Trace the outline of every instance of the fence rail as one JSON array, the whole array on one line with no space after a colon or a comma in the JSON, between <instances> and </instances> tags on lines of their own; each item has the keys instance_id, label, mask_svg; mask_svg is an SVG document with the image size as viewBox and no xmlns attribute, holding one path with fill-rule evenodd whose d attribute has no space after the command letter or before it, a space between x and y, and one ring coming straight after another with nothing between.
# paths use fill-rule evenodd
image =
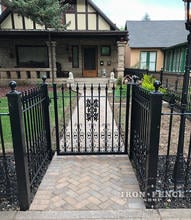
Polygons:
<instances>
[{"instance_id":1,"label":"fence rail","mask_svg":"<svg viewBox=\"0 0 191 220\"><path fill-rule=\"evenodd\" d=\"M32 89L22 93L16 91L16 84L13 80L10 84L11 90L12 91L7 94L9 107L11 127L13 139L13 143L15 159L17 180L18 188L18 196L20 208L22 210L27 210L29 207L35 191L41 180L43 173L46 169L52 156L50 133L49 108L48 88L44 78L44 82L41 87Z\"/></svg>"},{"instance_id":2,"label":"fence rail","mask_svg":"<svg viewBox=\"0 0 191 220\"><path fill-rule=\"evenodd\" d=\"M153 193L156 189L157 167L157 161L159 145L160 124L162 101L162 94L156 91L151 93L143 89L137 85L133 85L132 90L132 105L131 128L130 151L130 158L133 163L135 167L138 178L141 186L141 190L145 192L147 204L148 207L154 207L155 203L152 198Z\"/></svg>"}]
</instances>

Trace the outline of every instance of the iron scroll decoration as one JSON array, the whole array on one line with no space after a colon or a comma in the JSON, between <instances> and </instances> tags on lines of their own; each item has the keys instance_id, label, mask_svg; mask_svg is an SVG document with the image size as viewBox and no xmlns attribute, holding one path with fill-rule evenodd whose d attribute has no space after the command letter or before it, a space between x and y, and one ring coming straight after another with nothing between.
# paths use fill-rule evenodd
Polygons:
<instances>
[{"instance_id":1,"label":"iron scroll decoration","mask_svg":"<svg viewBox=\"0 0 191 220\"><path fill-rule=\"evenodd\" d=\"M99 103L97 99L92 100L88 99L87 99L86 103L87 113L86 112L87 121L92 121L90 120L98 121L99 115L98 111L99 105Z\"/></svg>"}]
</instances>

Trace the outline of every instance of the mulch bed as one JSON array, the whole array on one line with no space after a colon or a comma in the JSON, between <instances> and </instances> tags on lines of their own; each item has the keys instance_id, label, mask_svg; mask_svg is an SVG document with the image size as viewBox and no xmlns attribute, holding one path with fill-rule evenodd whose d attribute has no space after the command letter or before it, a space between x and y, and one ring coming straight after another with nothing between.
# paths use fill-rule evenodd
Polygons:
<instances>
[{"instance_id":1,"label":"mulch bed","mask_svg":"<svg viewBox=\"0 0 191 220\"><path fill-rule=\"evenodd\" d=\"M156 208L191 208L191 166L189 169L187 173L188 173L187 180L184 184L180 185L178 185L175 189L175 184L173 180L174 166L176 158L177 157L172 155L169 157L169 161L167 165L166 160L166 156L159 156L158 165L158 173L156 190L158 191L156 198ZM186 169L186 161L184 161L184 169ZM167 170L167 172L164 171Z\"/></svg>"},{"instance_id":2,"label":"mulch bed","mask_svg":"<svg viewBox=\"0 0 191 220\"><path fill-rule=\"evenodd\" d=\"M5 97L7 93L11 91L12 90L8 87L0 87L0 98L3 97ZM31 88L34 88L34 86L30 85L32 86L27 85L29 86L18 86L17 85L16 90L22 92L20 91L25 91Z\"/></svg>"},{"instance_id":3,"label":"mulch bed","mask_svg":"<svg viewBox=\"0 0 191 220\"><path fill-rule=\"evenodd\" d=\"M8 154L10 155L6 155L6 157L0 156L0 211L4 211L4 210L8 211L13 210L19 210L18 200L17 191L17 185L15 169L15 163L13 154Z\"/></svg>"}]
</instances>

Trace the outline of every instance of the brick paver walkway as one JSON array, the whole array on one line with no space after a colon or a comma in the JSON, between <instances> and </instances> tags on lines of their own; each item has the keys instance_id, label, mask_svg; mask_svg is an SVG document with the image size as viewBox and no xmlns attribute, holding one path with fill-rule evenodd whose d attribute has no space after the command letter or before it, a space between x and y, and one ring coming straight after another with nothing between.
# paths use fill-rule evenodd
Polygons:
<instances>
[{"instance_id":1,"label":"brick paver walkway","mask_svg":"<svg viewBox=\"0 0 191 220\"><path fill-rule=\"evenodd\" d=\"M87 210L123 210L135 208L145 208L142 198L132 198L124 196L126 193L133 192L139 192L138 183L133 170L131 164L127 155L113 155L81 156L59 156L55 155L41 184L30 208L30 210L52 210L56 211ZM112 119L112 111L106 98L100 98L101 117L101 121L104 122L105 102L107 102L107 117ZM80 117L77 121L77 114L75 109L72 117L74 125L76 124L78 120L83 124L84 118L84 112L83 114L84 107L80 107ZM100 142L103 146L107 145L111 145L111 140L107 136L106 143L104 141ZM84 101L82 96L79 101L79 106L83 106ZM90 95L90 91L87 90L87 97L93 98ZM114 145L118 146L120 141L114 141ZM118 132L116 123L114 123L114 129ZM84 147L85 143L83 139L80 144ZM94 129L98 129L98 125L95 122ZM98 140L94 139L94 145L98 144ZM99 125L104 129L104 124ZM90 147L88 141L87 143L87 148ZM94 92L94 96L99 95ZM85 130L83 126L81 130ZM63 141L61 139L61 147ZM74 148L78 148L77 144ZM121 147L124 148L124 143ZM71 134L68 136L72 137Z\"/></svg>"},{"instance_id":2,"label":"brick paver walkway","mask_svg":"<svg viewBox=\"0 0 191 220\"><path fill-rule=\"evenodd\" d=\"M144 208L144 204L142 198L124 198L124 192L139 192L138 184L133 170L129 161L128 156L119 155L113 156L104 155L92 156L69 156L61 157L55 155L41 184L37 192L30 208L30 210L84 210L123 210L131 208Z\"/></svg>"}]
</instances>

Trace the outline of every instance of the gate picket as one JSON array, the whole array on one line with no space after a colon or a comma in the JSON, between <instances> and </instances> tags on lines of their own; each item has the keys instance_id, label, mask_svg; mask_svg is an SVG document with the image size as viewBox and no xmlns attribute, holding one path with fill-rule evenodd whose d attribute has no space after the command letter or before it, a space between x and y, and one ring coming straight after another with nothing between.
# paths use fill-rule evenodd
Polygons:
<instances>
[{"instance_id":1,"label":"gate picket","mask_svg":"<svg viewBox=\"0 0 191 220\"><path fill-rule=\"evenodd\" d=\"M61 88L62 92L62 107L55 112L55 118L58 119L58 112L62 110L63 119L60 121L56 120L56 132L58 132L55 137L60 137L58 141L57 151L58 155L85 154L123 154L127 153L127 147L128 141L127 136L129 116L129 85L126 85L125 92L123 90L122 85L119 89L119 94L116 94L116 88L109 89L107 85L103 88L99 85L97 86L91 85L90 88L85 84L82 88L77 84L74 92L70 84L69 90L65 89L63 84ZM56 102L60 98L55 91L54 94L54 104L57 105ZM76 101L76 105L73 108L73 101ZM66 102L67 102L70 108L66 107ZM62 127L61 131L59 131L58 127ZM67 114L70 116L66 119ZM69 114L67 112L69 108Z\"/></svg>"}]
</instances>

